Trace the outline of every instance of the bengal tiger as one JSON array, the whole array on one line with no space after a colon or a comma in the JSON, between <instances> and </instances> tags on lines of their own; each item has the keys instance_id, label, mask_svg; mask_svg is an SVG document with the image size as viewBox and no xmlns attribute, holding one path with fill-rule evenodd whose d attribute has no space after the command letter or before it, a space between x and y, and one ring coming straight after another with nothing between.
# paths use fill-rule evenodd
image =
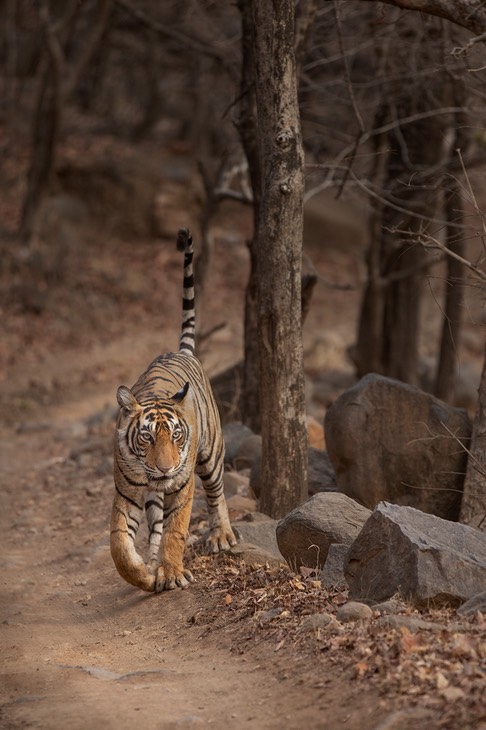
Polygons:
<instances>
[{"instance_id":1,"label":"bengal tiger","mask_svg":"<svg viewBox=\"0 0 486 730\"><path fill-rule=\"evenodd\" d=\"M183 559L193 500L195 472L200 476L204 487L209 516L208 548L212 553L228 549L236 543L229 519L223 488L224 446L219 415L208 379L195 355L195 309L192 236L187 229L180 229L177 236L177 249L184 252L184 267L181 334L178 352L159 355L148 367L131 389L123 385L118 388L117 399L120 409L116 427L114 451L114 476L115 488L111 518L111 554L118 572L127 582L144 590L158 592L186 586L194 580L191 571L184 566ZM148 559L146 564L135 548L135 541L145 508L149 533Z\"/></svg>"}]
</instances>

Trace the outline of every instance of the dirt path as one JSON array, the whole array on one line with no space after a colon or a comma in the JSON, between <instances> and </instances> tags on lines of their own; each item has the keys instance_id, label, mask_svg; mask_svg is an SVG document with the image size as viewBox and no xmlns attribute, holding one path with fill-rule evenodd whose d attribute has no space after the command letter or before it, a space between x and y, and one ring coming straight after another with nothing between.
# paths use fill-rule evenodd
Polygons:
<instances>
[{"instance_id":1,"label":"dirt path","mask_svg":"<svg viewBox=\"0 0 486 730\"><path fill-rule=\"evenodd\" d=\"M204 576L187 590L155 596L143 593L123 583L114 570L108 548L108 523L112 486L109 446L110 419L103 410L96 415L99 397L93 403L91 418L60 420L58 407L44 412L42 421L32 420L17 433L2 433L1 470L2 485L0 527L3 540L3 560L1 606L1 645L2 659L0 727L6 728L118 728L179 728L196 726L256 728L302 728L339 727L346 719L346 727L374 727L377 719L374 697L358 697L357 688L342 686L338 672L322 692L321 668L310 685L295 656L295 671L288 665L289 657L277 656L272 648L255 645L247 653L234 648L245 641L241 625L216 626L225 608L222 592L212 592ZM323 721L323 712L332 716L332 724ZM84 402L82 411L91 411Z\"/></svg>"}]
</instances>

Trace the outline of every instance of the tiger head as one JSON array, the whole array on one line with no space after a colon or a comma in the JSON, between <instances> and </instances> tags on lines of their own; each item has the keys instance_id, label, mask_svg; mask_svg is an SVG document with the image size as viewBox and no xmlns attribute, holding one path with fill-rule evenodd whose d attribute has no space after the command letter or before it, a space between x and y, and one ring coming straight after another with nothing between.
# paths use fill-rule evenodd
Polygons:
<instances>
[{"instance_id":1,"label":"tiger head","mask_svg":"<svg viewBox=\"0 0 486 730\"><path fill-rule=\"evenodd\" d=\"M181 403L186 397L189 387L188 382L177 393L170 397L164 398L150 397L139 402L131 390L125 386L119 386L117 393L117 400L122 410L118 432L119 443L121 452L126 454L128 449L131 457L136 459L144 469L149 480L175 477L183 467L188 453L190 428L182 413Z\"/></svg>"}]
</instances>

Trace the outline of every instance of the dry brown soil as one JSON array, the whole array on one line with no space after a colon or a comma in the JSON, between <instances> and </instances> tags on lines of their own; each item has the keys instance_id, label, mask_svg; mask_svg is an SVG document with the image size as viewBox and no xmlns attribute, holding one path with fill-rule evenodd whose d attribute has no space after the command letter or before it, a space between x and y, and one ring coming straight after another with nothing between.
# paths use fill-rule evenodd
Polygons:
<instances>
[{"instance_id":1,"label":"dry brown soil","mask_svg":"<svg viewBox=\"0 0 486 730\"><path fill-rule=\"evenodd\" d=\"M112 565L108 544L108 525L112 492L111 459L115 388L122 382L130 384L154 354L178 346L180 261L172 241L95 240L83 245L74 271L66 270L61 281L48 281L40 314L8 301L3 310L5 327L1 355L1 524L2 544L0 726L6 730L29 728L50 730L207 727L269 729L455 727L479 727L478 702L469 713L466 693L440 700L435 678L416 693L397 682L363 664L363 637L319 646L294 639L294 634L260 628L255 621L259 601L271 588L272 575L264 575L263 588L238 583L233 592L226 578L227 562L195 559L196 583L186 590L148 596L123 582ZM216 237L216 255L205 312L207 328L224 320L227 324L206 343L203 359L210 374L237 359L241 351L242 294L248 266L243 234L228 244ZM349 373L343 351L353 339L359 291L330 290L320 283L306 331L306 349L310 370L332 370L340 364ZM313 253L325 279L356 285L360 268L353 257L326 250ZM313 403L313 412L320 417L326 404L324 395ZM286 579L279 577L284 594Z\"/></svg>"}]
</instances>

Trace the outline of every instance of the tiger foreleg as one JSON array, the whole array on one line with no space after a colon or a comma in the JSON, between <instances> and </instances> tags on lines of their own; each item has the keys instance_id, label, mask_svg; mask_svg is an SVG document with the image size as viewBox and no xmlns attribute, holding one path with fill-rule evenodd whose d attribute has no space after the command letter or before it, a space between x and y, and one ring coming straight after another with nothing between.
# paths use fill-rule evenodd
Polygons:
<instances>
[{"instance_id":1,"label":"tiger foreleg","mask_svg":"<svg viewBox=\"0 0 486 730\"><path fill-rule=\"evenodd\" d=\"M187 485L175 495L166 495L164 509L164 525L160 561L161 565L157 572L155 592L174 589L178 587L184 588L195 579L190 570L184 567L183 560L191 513L194 488L194 481L193 476Z\"/></svg>"},{"instance_id":2,"label":"tiger foreleg","mask_svg":"<svg viewBox=\"0 0 486 730\"><path fill-rule=\"evenodd\" d=\"M142 505L138 505L134 499L126 497L117 490L114 497L111 516L110 548L112 557L118 572L128 583L147 591L153 591L155 587L155 577L147 568L142 558L138 553L135 547L135 540L143 513Z\"/></svg>"},{"instance_id":3,"label":"tiger foreleg","mask_svg":"<svg viewBox=\"0 0 486 730\"><path fill-rule=\"evenodd\" d=\"M149 532L147 566L150 573L155 574L160 564L160 547L163 531L164 509L164 494L155 492L149 492L145 498L145 508Z\"/></svg>"}]
</instances>

